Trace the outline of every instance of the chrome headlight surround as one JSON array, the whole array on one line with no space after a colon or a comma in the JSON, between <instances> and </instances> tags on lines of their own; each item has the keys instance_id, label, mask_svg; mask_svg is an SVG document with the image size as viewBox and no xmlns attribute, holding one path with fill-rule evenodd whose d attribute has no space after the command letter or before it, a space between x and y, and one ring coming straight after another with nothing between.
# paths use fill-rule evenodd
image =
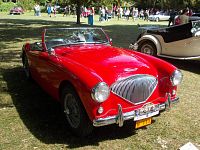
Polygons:
<instances>
[{"instance_id":1,"label":"chrome headlight surround","mask_svg":"<svg viewBox=\"0 0 200 150\"><path fill-rule=\"evenodd\" d=\"M183 75L180 70L175 70L171 76L171 78L170 79L173 86L176 86L180 84L182 80L183 76Z\"/></svg>"},{"instance_id":2,"label":"chrome headlight surround","mask_svg":"<svg viewBox=\"0 0 200 150\"><path fill-rule=\"evenodd\" d=\"M95 86L94 87L92 90L92 91L91 95L94 100L100 103L103 102L109 97L110 93L110 89L108 85L104 82L100 82Z\"/></svg>"}]
</instances>

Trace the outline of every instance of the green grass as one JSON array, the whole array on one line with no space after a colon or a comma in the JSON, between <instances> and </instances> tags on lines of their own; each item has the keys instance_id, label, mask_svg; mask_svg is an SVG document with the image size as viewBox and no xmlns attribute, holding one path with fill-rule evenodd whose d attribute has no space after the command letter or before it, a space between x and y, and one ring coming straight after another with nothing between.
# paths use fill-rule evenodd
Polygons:
<instances>
[{"instance_id":1,"label":"green grass","mask_svg":"<svg viewBox=\"0 0 200 150\"><path fill-rule=\"evenodd\" d=\"M32 12L20 16L10 15L3 13L0 14L0 99L0 150L27 149L33 150L50 149L55 150L75 148L76 149L131 149L147 149L145 150L163 149L176 150L187 142L191 142L200 148L200 97L199 88L200 90L200 63L197 61L184 61L166 60L173 64L182 70L184 77L183 84L179 87L178 94L181 102L169 111L163 113L158 117L154 118L155 122L151 125L145 128L134 131L132 123L120 128L114 125L95 129L94 133L86 139L80 139L73 136L68 130L65 124L59 104L52 100L36 83L26 81L21 62L20 55L22 45L28 41L36 41L41 39L41 29L48 27L70 27L79 26L75 24L76 19L72 16L68 17L63 17L60 15L51 18L44 14L40 17L35 17ZM167 25L167 22L159 22L159 23L139 21L134 22L131 20L127 21L114 19L110 21L102 23L98 22L98 17L95 17L95 26L102 27L113 40L113 45L119 47L128 48L128 45L136 39L138 33L137 28L137 24L152 24ZM81 18L82 26L87 26L87 19Z\"/></svg>"}]
</instances>

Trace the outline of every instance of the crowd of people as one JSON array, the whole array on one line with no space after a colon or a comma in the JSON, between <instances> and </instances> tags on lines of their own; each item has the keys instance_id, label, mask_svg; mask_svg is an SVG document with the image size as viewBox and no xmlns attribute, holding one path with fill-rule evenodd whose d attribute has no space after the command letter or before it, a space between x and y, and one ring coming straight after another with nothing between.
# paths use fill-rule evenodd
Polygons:
<instances>
[{"instance_id":1,"label":"crowd of people","mask_svg":"<svg viewBox=\"0 0 200 150\"><path fill-rule=\"evenodd\" d=\"M137 19L141 19L145 21L149 21L149 16L159 14L160 12L164 12L166 14L170 15L169 20L168 26L182 24L189 22L189 18L192 14L192 10L188 8L184 9L180 11L179 12L173 9L169 10L161 10L152 8L144 9L140 9L133 7L123 7L114 5L110 11L107 6L102 6L98 8L90 7L86 7L82 6L81 9L81 17L88 17L88 24L93 25L93 17L95 14L95 12L98 13L100 22L107 21L109 21L109 19L117 17L119 21L121 19L129 20L130 16L135 22ZM71 14L76 15L76 7L71 5L68 5L64 7L63 13L63 17ZM46 11L49 17L52 17L52 13L56 18L57 7L56 5L52 6L49 2L46 7ZM41 9L38 3L34 6L34 10L35 16L41 16Z\"/></svg>"}]
</instances>

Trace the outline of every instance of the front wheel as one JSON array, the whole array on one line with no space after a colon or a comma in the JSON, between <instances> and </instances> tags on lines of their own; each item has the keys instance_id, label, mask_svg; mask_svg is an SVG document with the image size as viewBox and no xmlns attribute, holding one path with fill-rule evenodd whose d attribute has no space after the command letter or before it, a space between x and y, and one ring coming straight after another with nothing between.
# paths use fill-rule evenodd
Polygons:
<instances>
[{"instance_id":1,"label":"front wheel","mask_svg":"<svg viewBox=\"0 0 200 150\"><path fill-rule=\"evenodd\" d=\"M157 55L157 51L155 45L151 42L145 42L141 44L139 44L139 51L146 54L150 55L155 56Z\"/></svg>"},{"instance_id":2,"label":"front wheel","mask_svg":"<svg viewBox=\"0 0 200 150\"><path fill-rule=\"evenodd\" d=\"M93 128L91 121L90 121L84 108L78 95L75 91L71 86L66 86L62 91L62 97L63 107L66 118L68 124L70 129L75 135L83 137L88 135L92 132Z\"/></svg>"}]
</instances>

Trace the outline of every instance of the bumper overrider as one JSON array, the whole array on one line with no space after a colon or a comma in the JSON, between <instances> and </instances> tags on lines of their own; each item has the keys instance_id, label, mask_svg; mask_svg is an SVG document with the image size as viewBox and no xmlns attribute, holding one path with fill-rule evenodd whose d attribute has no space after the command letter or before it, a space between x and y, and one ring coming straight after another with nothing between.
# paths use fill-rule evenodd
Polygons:
<instances>
[{"instance_id":1,"label":"bumper overrider","mask_svg":"<svg viewBox=\"0 0 200 150\"><path fill-rule=\"evenodd\" d=\"M136 121L151 117L158 115L160 112L168 109L174 104L180 101L178 97L172 100L169 95L168 98L166 102L164 103L159 104L155 105L151 103L149 103L145 104L142 108L132 111L124 113L123 114L122 107L119 103L118 106L118 114L114 116L110 116L105 118L99 118L95 120L93 120L93 126L98 127L113 124L118 124L120 128L121 127L122 127L124 123L124 121L133 119L132 120Z\"/></svg>"}]
</instances>

